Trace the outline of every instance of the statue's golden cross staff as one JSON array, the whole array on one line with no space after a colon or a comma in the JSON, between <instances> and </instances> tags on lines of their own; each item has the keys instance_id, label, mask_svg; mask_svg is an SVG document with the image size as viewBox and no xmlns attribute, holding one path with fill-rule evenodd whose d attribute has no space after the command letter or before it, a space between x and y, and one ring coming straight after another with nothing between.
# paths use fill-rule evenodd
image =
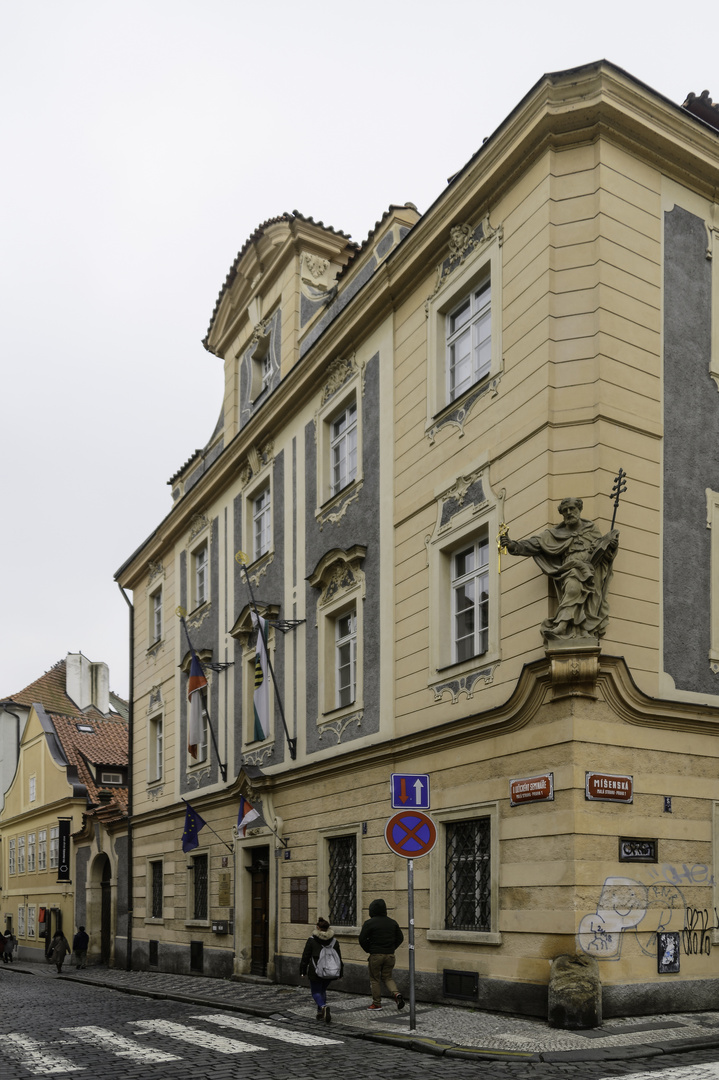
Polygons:
<instances>
[{"instance_id":1,"label":"statue's golden cross staff","mask_svg":"<svg viewBox=\"0 0 719 1080\"><path fill-rule=\"evenodd\" d=\"M501 575L501 556L503 552L506 552L505 542L508 536L508 526L503 522L499 526L499 531L497 535L498 563L498 571Z\"/></svg>"}]
</instances>

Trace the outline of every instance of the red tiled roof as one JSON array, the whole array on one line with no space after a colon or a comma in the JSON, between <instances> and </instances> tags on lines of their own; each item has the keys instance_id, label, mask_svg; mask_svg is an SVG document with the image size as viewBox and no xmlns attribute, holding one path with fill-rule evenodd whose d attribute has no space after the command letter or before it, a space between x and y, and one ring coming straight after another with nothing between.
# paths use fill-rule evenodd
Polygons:
<instances>
[{"instance_id":1,"label":"red tiled roof","mask_svg":"<svg viewBox=\"0 0 719 1080\"><path fill-rule=\"evenodd\" d=\"M68 715L77 715L87 718L104 716L92 705L81 711L78 706L68 695L66 691L66 660L62 659L42 676L17 693L6 699L20 705L30 706L37 702L43 705L46 711Z\"/></svg>"},{"instance_id":2,"label":"red tiled roof","mask_svg":"<svg viewBox=\"0 0 719 1080\"><path fill-rule=\"evenodd\" d=\"M127 814L127 788L113 785L102 785L96 781L97 766L106 766L110 772L114 768L128 768L128 723L120 717L92 717L86 712L79 716L49 714L68 763L76 769L80 781L87 789L89 802L101 807L103 821L110 820L105 813L113 809L118 818ZM91 732L78 731L78 723L94 728ZM110 802L101 801L100 792L111 794Z\"/></svg>"}]
</instances>

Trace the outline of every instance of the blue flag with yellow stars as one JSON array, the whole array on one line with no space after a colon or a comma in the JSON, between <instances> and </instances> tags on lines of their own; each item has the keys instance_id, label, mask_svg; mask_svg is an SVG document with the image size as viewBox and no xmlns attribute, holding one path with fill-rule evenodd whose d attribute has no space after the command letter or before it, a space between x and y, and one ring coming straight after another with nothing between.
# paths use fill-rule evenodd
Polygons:
<instances>
[{"instance_id":1,"label":"blue flag with yellow stars","mask_svg":"<svg viewBox=\"0 0 719 1080\"><path fill-rule=\"evenodd\" d=\"M184 854L199 846L198 832L204 827L206 823L199 813L195 810L187 802L184 830L182 840L182 847Z\"/></svg>"}]
</instances>

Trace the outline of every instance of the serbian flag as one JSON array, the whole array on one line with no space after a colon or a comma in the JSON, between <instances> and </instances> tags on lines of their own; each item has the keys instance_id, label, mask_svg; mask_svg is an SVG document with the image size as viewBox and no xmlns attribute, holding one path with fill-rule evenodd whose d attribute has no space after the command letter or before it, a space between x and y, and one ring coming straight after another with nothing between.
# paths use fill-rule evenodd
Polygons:
<instances>
[{"instance_id":1,"label":"serbian flag","mask_svg":"<svg viewBox=\"0 0 719 1080\"><path fill-rule=\"evenodd\" d=\"M184 854L199 846L198 832L207 824L198 812L192 808L190 804L186 802L186 812L185 823L182 840L182 847Z\"/></svg>"},{"instance_id":2,"label":"serbian flag","mask_svg":"<svg viewBox=\"0 0 719 1080\"><path fill-rule=\"evenodd\" d=\"M259 741L265 740L269 734L269 704L270 700L268 662L266 647L267 631L267 621L256 614L254 609L251 613L252 625L257 631L257 637L255 661L254 692L254 740Z\"/></svg>"},{"instance_id":3,"label":"serbian flag","mask_svg":"<svg viewBox=\"0 0 719 1080\"><path fill-rule=\"evenodd\" d=\"M193 757L197 758L198 747L202 737L202 725L203 705L202 690L208 685L200 662L193 649L188 685L188 700L190 704L188 726L188 751Z\"/></svg>"},{"instance_id":4,"label":"serbian flag","mask_svg":"<svg viewBox=\"0 0 719 1080\"><path fill-rule=\"evenodd\" d=\"M241 796L237 823L238 835L241 831L242 836L246 836L246 829L254 820L261 820L259 812L251 806L248 800Z\"/></svg>"}]
</instances>

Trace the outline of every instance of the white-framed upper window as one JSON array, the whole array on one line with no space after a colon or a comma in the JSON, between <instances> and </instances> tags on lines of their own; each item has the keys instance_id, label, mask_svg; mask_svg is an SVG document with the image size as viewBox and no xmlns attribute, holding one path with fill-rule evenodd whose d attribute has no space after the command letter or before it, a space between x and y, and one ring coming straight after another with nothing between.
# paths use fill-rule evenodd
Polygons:
<instances>
[{"instance_id":1,"label":"white-framed upper window","mask_svg":"<svg viewBox=\"0 0 719 1080\"><path fill-rule=\"evenodd\" d=\"M271 546L271 502L270 487L268 483L252 500L253 558L256 560L269 551Z\"/></svg>"},{"instance_id":2,"label":"white-framed upper window","mask_svg":"<svg viewBox=\"0 0 719 1080\"><path fill-rule=\"evenodd\" d=\"M357 675L357 618L356 609L354 606L349 610L335 617L335 687L336 707L341 708L354 704L356 697Z\"/></svg>"},{"instance_id":3,"label":"white-framed upper window","mask_svg":"<svg viewBox=\"0 0 719 1080\"><path fill-rule=\"evenodd\" d=\"M208 544L205 540L192 554L193 574L194 607L198 607L205 603L209 597L209 586L208 575L209 571Z\"/></svg>"},{"instance_id":4,"label":"white-framed upper window","mask_svg":"<svg viewBox=\"0 0 719 1080\"><path fill-rule=\"evenodd\" d=\"M25 937L26 932L25 915L25 905L18 905L18 937Z\"/></svg>"},{"instance_id":5,"label":"white-framed upper window","mask_svg":"<svg viewBox=\"0 0 719 1080\"><path fill-rule=\"evenodd\" d=\"M29 801L33 803L36 799L36 777L32 775L29 779Z\"/></svg>"},{"instance_id":6,"label":"white-framed upper window","mask_svg":"<svg viewBox=\"0 0 719 1080\"><path fill-rule=\"evenodd\" d=\"M8 846L8 873L14 875L16 872L16 838L10 838Z\"/></svg>"},{"instance_id":7,"label":"white-framed upper window","mask_svg":"<svg viewBox=\"0 0 719 1080\"><path fill-rule=\"evenodd\" d=\"M36 912L37 908L35 904L28 904L27 909L27 938L36 938Z\"/></svg>"},{"instance_id":8,"label":"white-framed upper window","mask_svg":"<svg viewBox=\"0 0 719 1080\"><path fill-rule=\"evenodd\" d=\"M461 263L443 277L439 286L427 302L427 369L428 373L427 416L428 430L442 422L441 413L475 386L498 377L502 370L501 315L501 229L493 231L487 222L485 226L487 238L467 254Z\"/></svg>"},{"instance_id":9,"label":"white-framed upper window","mask_svg":"<svg viewBox=\"0 0 719 1080\"><path fill-rule=\"evenodd\" d=\"M17 837L17 867L18 873L24 873L26 869L25 848L26 841L24 836Z\"/></svg>"},{"instance_id":10,"label":"white-framed upper window","mask_svg":"<svg viewBox=\"0 0 719 1080\"><path fill-rule=\"evenodd\" d=\"M356 400L352 400L330 423L331 432L330 441L331 469L331 494L335 495L352 482L357 477L357 453L358 449L357 434L357 409Z\"/></svg>"},{"instance_id":11,"label":"white-framed upper window","mask_svg":"<svg viewBox=\"0 0 719 1080\"><path fill-rule=\"evenodd\" d=\"M352 824L318 830L318 843L317 864L318 868L317 889L318 903L327 914L335 930L340 929L343 934L358 934L363 920L362 889L362 857L361 824Z\"/></svg>"},{"instance_id":12,"label":"white-framed upper window","mask_svg":"<svg viewBox=\"0 0 719 1080\"><path fill-rule=\"evenodd\" d=\"M47 829L40 829L38 832L38 850L37 854L38 864L38 871L45 871L47 868Z\"/></svg>"},{"instance_id":13,"label":"white-framed upper window","mask_svg":"<svg viewBox=\"0 0 719 1080\"><path fill-rule=\"evenodd\" d=\"M163 750L164 730L162 713L150 717L148 725L148 783L154 783L162 779L164 755Z\"/></svg>"},{"instance_id":14,"label":"white-framed upper window","mask_svg":"<svg viewBox=\"0 0 719 1080\"><path fill-rule=\"evenodd\" d=\"M473 385L489 373L491 365L491 282L488 278L470 292L446 317L447 351L448 401L454 401Z\"/></svg>"},{"instance_id":15,"label":"white-framed upper window","mask_svg":"<svg viewBox=\"0 0 719 1080\"><path fill-rule=\"evenodd\" d=\"M59 826L54 826L50 828L50 869L57 869L59 865Z\"/></svg>"},{"instance_id":16,"label":"white-framed upper window","mask_svg":"<svg viewBox=\"0 0 719 1080\"><path fill-rule=\"evenodd\" d=\"M36 834L33 832L28 834L27 843L27 866L28 872L35 872L36 866Z\"/></svg>"},{"instance_id":17,"label":"white-framed upper window","mask_svg":"<svg viewBox=\"0 0 719 1080\"><path fill-rule=\"evenodd\" d=\"M489 631L489 542L485 532L452 555L452 584L453 652L455 662L461 662L484 654L488 651Z\"/></svg>"},{"instance_id":18,"label":"white-framed upper window","mask_svg":"<svg viewBox=\"0 0 719 1080\"><path fill-rule=\"evenodd\" d=\"M162 586L153 592L150 597L150 639L152 645L161 640L163 635L163 607Z\"/></svg>"}]
</instances>

